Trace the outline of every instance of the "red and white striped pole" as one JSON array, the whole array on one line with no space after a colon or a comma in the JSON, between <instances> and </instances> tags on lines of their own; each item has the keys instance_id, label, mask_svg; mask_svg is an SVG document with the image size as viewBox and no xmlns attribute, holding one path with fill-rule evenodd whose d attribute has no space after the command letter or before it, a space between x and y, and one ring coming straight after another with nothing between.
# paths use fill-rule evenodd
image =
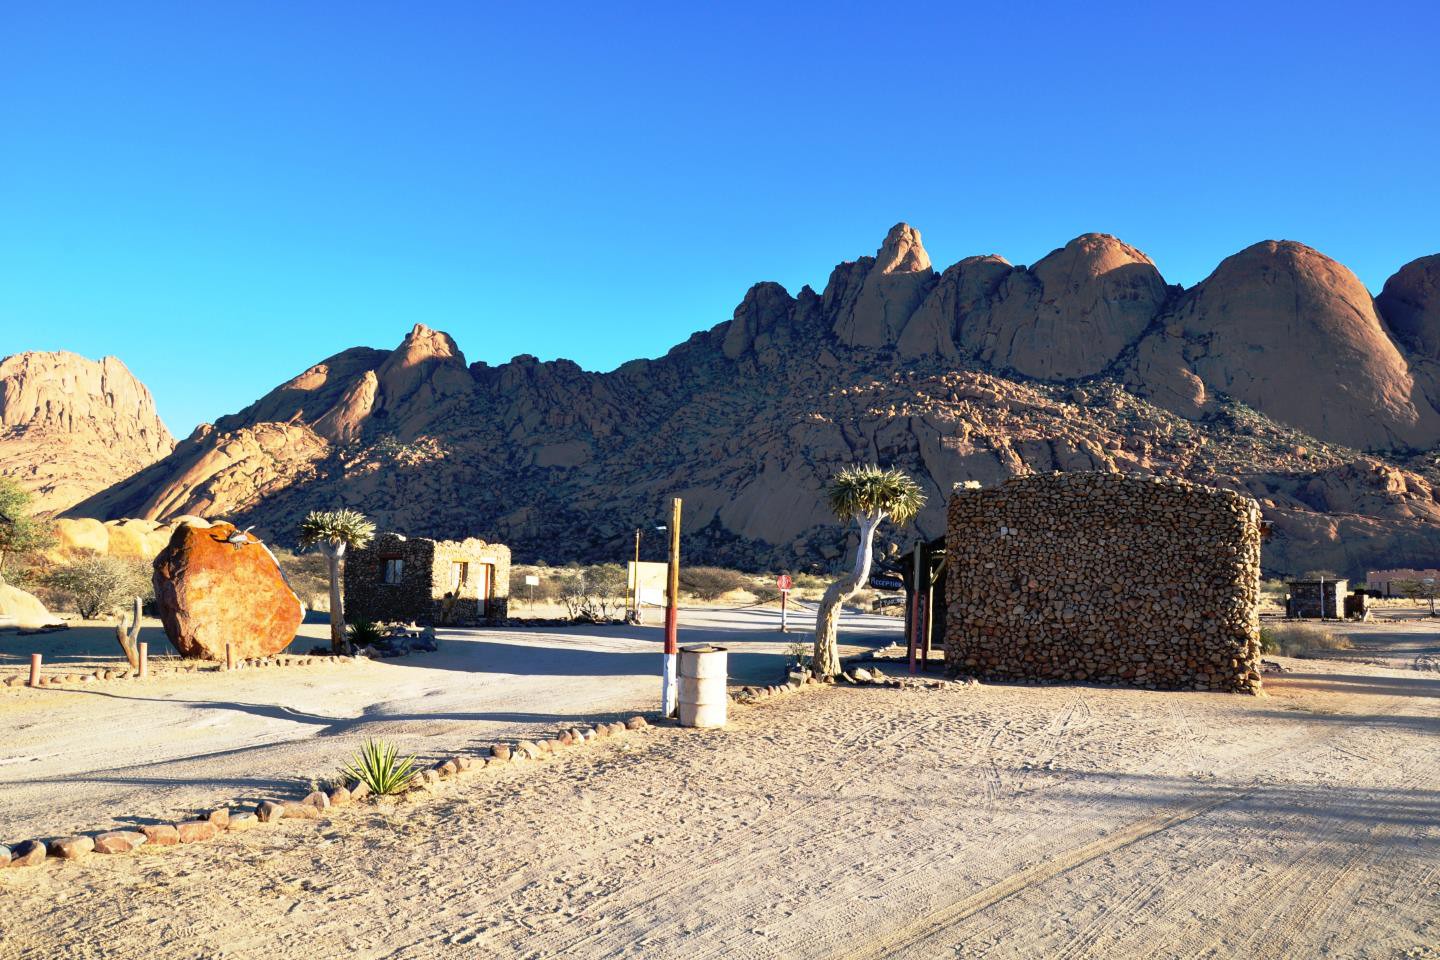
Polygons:
<instances>
[{"instance_id":1,"label":"red and white striped pole","mask_svg":"<svg viewBox=\"0 0 1440 960\"><path fill-rule=\"evenodd\" d=\"M662 668L662 716L669 718L678 711L677 698L678 606L680 549L681 498L673 498L671 519L669 527L670 539L664 648Z\"/></svg>"}]
</instances>

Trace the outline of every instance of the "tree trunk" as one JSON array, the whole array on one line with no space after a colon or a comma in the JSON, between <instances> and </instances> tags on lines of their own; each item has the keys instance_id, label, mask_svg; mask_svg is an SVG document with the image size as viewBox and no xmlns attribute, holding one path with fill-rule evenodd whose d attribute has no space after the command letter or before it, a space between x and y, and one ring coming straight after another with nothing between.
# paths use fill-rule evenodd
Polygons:
<instances>
[{"instance_id":1,"label":"tree trunk","mask_svg":"<svg viewBox=\"0 0 1440 960\"><path fill-rule=\"evenodd\" d=\"M873 556L873 536L884 516L883 512L856 518L860 528L860 539L853 569L850 573L827 588L817 613L815 641L811 669L816 678L823 679L836 676L841 672L837 645L838 623L843 604L862 588L868 578Z\"/></svg>"},{"instance_id":2,"label":"tree trunk","mask_svg":"<svg viewBox=\"0 0 1440 960\"><path fill-rule=\"evenodd\" d=\"M345 548L344 543L325 545L324 550L328 562L330 586L330 611L332 651L338 656L345 651L346 641L346 630L341 583L341 563Z\"/></svg>"}]
</instances>

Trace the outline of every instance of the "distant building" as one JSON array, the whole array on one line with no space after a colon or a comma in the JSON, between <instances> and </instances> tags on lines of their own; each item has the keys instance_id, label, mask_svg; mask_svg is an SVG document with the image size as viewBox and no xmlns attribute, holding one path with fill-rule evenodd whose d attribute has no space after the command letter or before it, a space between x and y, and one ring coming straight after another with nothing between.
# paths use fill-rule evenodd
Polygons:
<instances>
[{"instance_id":1,"label":"distant building","mask_svg":"<svg viewBox=\"0 0 1440 960\"><path fill-rule=\"evenodd\" d=\"M422 624L459 626L474 625L507 617L511 555L508 546L471 538L460 541L440 541L424 538L409 538L393 532L377 535L367 547L350 552L346 557L344 583L345 606L348 619L378 622L414 622Z\"/></svg>"},{"instance_id":2,"label":"distant building","mask_svg":"<svg viewBox=\"0 0 1440 960\"><path fill-rule=\"evenodd\" d=\"M1348 589L1348 581L1343 579L1307 580L1288 581L1289 594L1286 605L1287 617L1298 618L1343 619L1345 612L1345 600Z\"/></svg>"},{"instance_id":3,"label":"distant building","mask_svg":"<svg viewBox=\"0 0 1440 960\"><path fill-rule=\"evenodd\" d=\"M1425 584L1426 579L1432 580L1435 585L1440 585L1440 569L1411 569L1401 568L1395 569L1372 571L1367 573L1367 584L1370 589L1386 597L1403 597L1404 593L1401 585L1408 581L1420 583L1424 589L1430 586Z\"/></svg>"}]
</instances>

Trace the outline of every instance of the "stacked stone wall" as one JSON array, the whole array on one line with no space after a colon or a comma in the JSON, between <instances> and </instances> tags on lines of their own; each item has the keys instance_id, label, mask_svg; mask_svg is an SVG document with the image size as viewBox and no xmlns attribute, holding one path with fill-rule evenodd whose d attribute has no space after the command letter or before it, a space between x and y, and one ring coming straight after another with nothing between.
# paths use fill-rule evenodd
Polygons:
<instances>
[{"instance_id":1,"label":"stacked stone wall","mask_svg":"<svg viewBox=\"0 0 1440 960\"><path fill-rule=\"evenodd\" d=\"M381 533L364 549L352 551L346 559L344 587L347 616L354 620L467 626L507 617L511 553L507 546L472 538L461 541L437 541L425 538L408 538L396 533ZM451 587L451 565L454 561L471 563L469 581L456 592ZM385 562L392 557L404 560L400 583L384 582ZM493 581L488 605L479 595L481 564L491 565Z\"/></svg>"},{"instance_id":2,"label":"stacked stone wall","mask_svg":"<svg viewBox=\"0 0 1440 960\"><path fill-rule=\"evenodd\" d=\"M950 672L992 679L1040 682L1088 681L1165 689L1258 691L1258 606L1260 562L1260 512L1252 498L1169 478L1087 472L1011 478L998 488L955 491L948 508L946 658Z\"/></svg>"}]
</instances>

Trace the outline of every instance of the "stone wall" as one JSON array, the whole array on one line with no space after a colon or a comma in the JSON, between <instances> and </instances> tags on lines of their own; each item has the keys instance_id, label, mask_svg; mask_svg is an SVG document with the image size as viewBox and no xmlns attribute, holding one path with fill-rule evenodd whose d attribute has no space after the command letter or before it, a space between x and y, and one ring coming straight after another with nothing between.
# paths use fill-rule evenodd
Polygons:
<instances>
[{"instance_id":1,"label":"stone wall","mask_svg":"<svg viewBox=\"0 0 1440 960\"><path fill-rule=\"evenodd\" d=\"M408 538L396 533L381 533L364 549L353 551L347 556L344 579L346 614L352 620L416 622L422 624L465 626L507 617L511 553L506 546L472 538L461 541L439 541L423 538ZM404 561L399 583L385 583L386 562L392 558ZM470 563L468 580L455 589L453 563ZM480 596L484 582L480 568L488 565L493 572L488 598Z\"/></svg>"},{"instance_id":2,"label":"stone wall","mask_svg":"<svg viewBox=\"0 0 1440 960\"><path fill-rule=\"evenodd\" d=\"M1125 474L1083 472L1011 478L998 488L955 491L948 508L946 662L950 672L992 679L1047 682L1086 681L1168 689L1258 691L1258 609L1261 513L1253 498L1177 480Z\"/></svg>"}]
</instances>

